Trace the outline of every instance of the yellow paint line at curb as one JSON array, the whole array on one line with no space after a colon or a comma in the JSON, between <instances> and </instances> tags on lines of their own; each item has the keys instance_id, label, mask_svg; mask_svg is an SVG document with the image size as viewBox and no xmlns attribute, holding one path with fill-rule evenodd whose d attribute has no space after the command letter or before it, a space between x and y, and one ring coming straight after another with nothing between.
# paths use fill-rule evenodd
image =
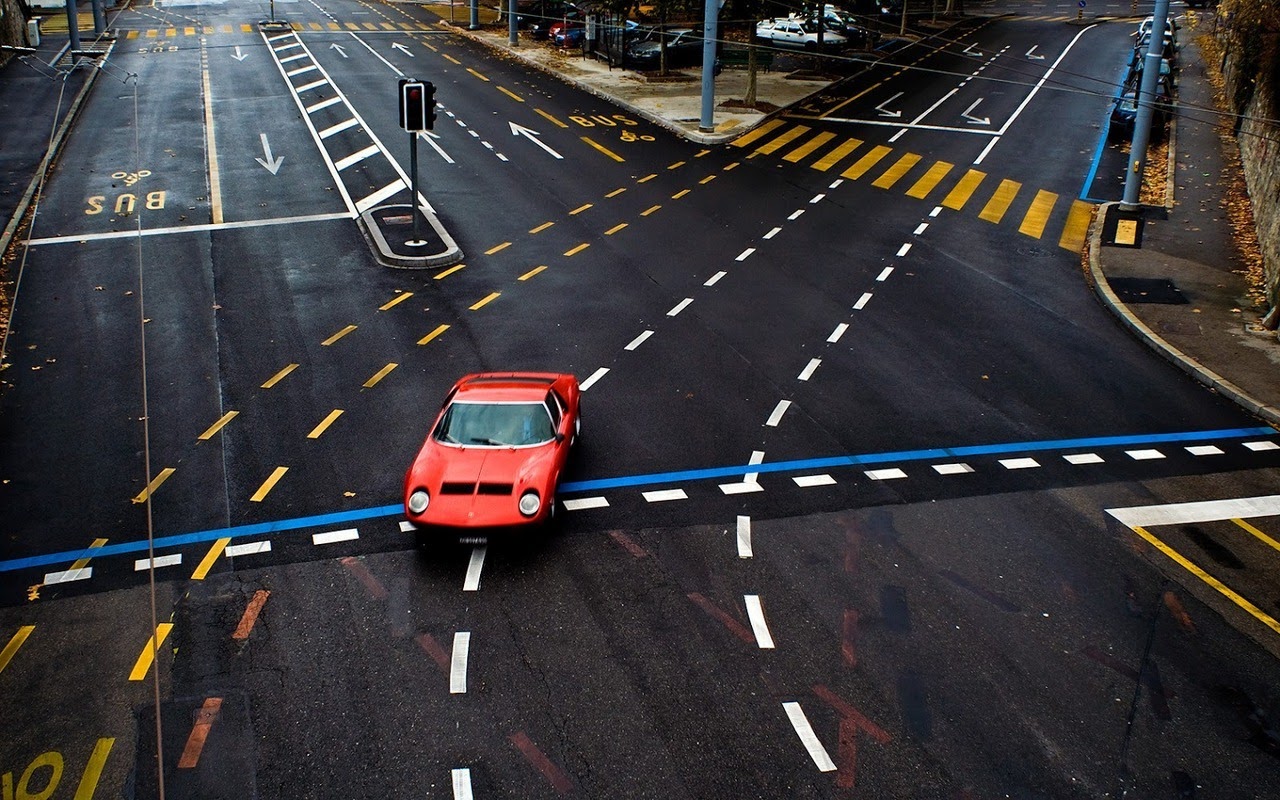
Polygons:
<instances>
[{"instance_id":1,"label":"yellow paint line at curb","mask_svg":"<svg viewBox=\"0 0 1280 800\"><path fill-rule=\"evenodd\" d=\"M133 498L132 503L139 504L146 502L149 497L175 472L175 468L166 467L159 472L144 489L138 495Z\"/></svg>"},{"instance_id":2,"label":"yellow paint line at curb","mask_svg":"<svg viewBox=\"0 0 1280 800\"><path fill-rule=\"evenodd\" d=\"M358 325L350 324L338 331L322 342L322 346L330 346L351 332L357 329Z\"/></svg>"},{"instance_id":3,"label":"yellow paint line at curb","mask_svg":"<svg viewBox=\"0 0 1280 800\"><path fill-rule=\"evenodd\" d=\"M226 413L197 438L201 441L207 441L220 431L223 427L240 413L233 410Z\"/></svg>"},{"instance_id":4,"label":"yellow paint line at curb","mask_svg":"<svg viewBox=\"0 0 1280 800\"><path fill-rule=\"evenodd\" d=\"M26 625L20 627L0 653L0 673L4 670L30 635L35 630L35 625Z\"/></svg>"},{"instance_id":5,"label":"yellow paint line at curb","mask_svg":"<svg viewBox=\"0 0 1280 800\"><path fill-rule=\"evenodd\" d=\"M372 376L363 384L363 388L371 388L378 383L392 371L398 367L398 363L392 362L385 366Z\"/></svg>"},{"instance_id":6,"label":"yellow paint line at curb","mask_svg":"<svg viewBox=\"0 0 1280 800\"><path fill-rule=\"evenodd\" d=\"M334 409L306 435L308 439L317 439L344 413L342 409Z\"/></svg>"},{"instance_id":7,"label":"yellow paint line at curb","mask_svg":"<svg viewBox=\"0 0 1280 800\"><path fill-rule=\"evenodd\" d=\"M129 676L129 681L141 681L145 678L154 660L157 649L161 647L174 626L173 623L166 622L158 625L155 633L150 638L146 646L139 656Z\"/></svg>"},{"instance_id":8,"label":"yellow paint line at curb","mask_svg":"<svg viewBox=\"0 0 1280 800\"><path fill-rule=\"evenodd\" d=\"M251 502L261 502L274 487L288 470L288 467L278 466L253 495L250 499Z\"/></svg>"},{"instance_id":9,"label":"yellow paint line at curb","mask_svg":"<svg viewBox=\"0 0 1280 800\"><path fill-rule=\"evenodd\" d=\"M394 298L383 305L379 307L379 311L386 311L413 296L413 292L408 292L406 291L399 294Z\"/></svg>"},{"instance_id":10,"label":"yellow paint line at curb","mask_svg":"<svg viewBox=\"0 0 1280 800\"><path fill-rule=\"evenodd\" d=\"M520 281L525 281L535 276L543 271L547 268L545 265L540 265L522 275L517 279Z\"/></svg>"},{"instance_id":11,"label":"yellow paint line at curb","mask_svg":"<svg viewBox=\"0 0 1280 800\"><path fill-rule=\"evenodd\" d=\"M1280 634L1280 623L1234 591L1141 527L1135 526L1131 529L1165 555L1174 561L1200 580L1214 589L1275 632Z\"/></svg>"},{"instance_id":12,"label":"yellow paint line at curb","mask_svg":"<svg viewBox=\"0 0 1280 800\"><path fill-rule=\"evenodd\" d=\"M191 579L194 580L204 580L213 565L222 554L231 540L230 538L221 538L216 540L199 564L193 573Z\"/></svg>"},{"instance_id":13,"label":"yellow paint line at curb","mask_svg":"<svg viewBox=\"0 0 1280 800\"><path fill-rule=\"evenodd\" d=\"M299 364L294 363L287 366L278 372L259 388L271 389L293 371L299 367Z\"/></svg>"},{"instance_id":14,"label":"yellow paint line at curb","mask_svg":"<svg viewBox=\"0 0 1280 800\"><path fill-rule=\"evenodd\" d=\"M449 329L450 326L446 324L442 324L422 338L416 343L419 345L425 345L436 338Z\"/></svg>"},{"instance_id":15,"label":"yellow paint line at curb","mask_svg":"<svg viewBox=\"0 0 1280 800\"><path fill-rule=\"evenodd\" d=\"M494 300L500 296L500 292L493 292L469 307L469 310L476 311Z\"/></svg>"}]
</instances>

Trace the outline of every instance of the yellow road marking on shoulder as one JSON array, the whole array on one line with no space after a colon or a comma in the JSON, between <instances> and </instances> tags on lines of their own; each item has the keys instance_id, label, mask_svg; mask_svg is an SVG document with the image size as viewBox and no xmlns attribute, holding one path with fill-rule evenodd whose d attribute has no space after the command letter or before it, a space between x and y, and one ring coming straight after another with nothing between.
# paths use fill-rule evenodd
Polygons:
<instances>
[{"instance_id":1,"label":"yellow road marking on shoulder","mask_svg":"<svg viewBox=\"0 0 1280 800\"><path fill-rule=\"evenodd\" d=\"M1039 189L1019 227L1019 232L1037 239L1042 237L1050 214L1058 198L1058 194Z\"/></svg>"},{"instance_id":2,"label":"yellow road marking on shoulder","mask_svg":"<svg viewBox=\"0 0 1280 800\"><path fill-rule=\"evenodd\" d=\"M228 423L240 413L233 410L226 413L206 430L198 436L198 440L202 441L206 441L210 439L216 434Z\"/></svg>"},{"instance_id":3,"label":"yellow road marking on shoulder","mask_svg":"<svg viewBox=\"0 0 1280 800\"><path fill-rule=\"evenodd\" d=\"M662 205L655 205L650 207L641 213L641 217L646 217L652 214L661 209Z\"/></svg>"},{"instance_id":4,"label":"yellow road marking on shoulder","mask_svg":"<svg viewBox=\"0 0 1280 800\"><path fill-rule=\"evenodd\" d=\"M890 189L917 163L921 160L921 156L913 153L907 153L902 156L887 170L871 183L874 187L885 189Z\"/></svg>"},{"instance_id":5,"label":"yellow road marking on shoulder","mask_svg":"<svg viewBox=\"0 0 1280 800\"><path fill-rule=\"evenodd\" d=\"M447 324L442 324L419 340L417 342L418 345L425 345L436 338L451 327Z\"/></svg>"},{"instance_id":6,"label":"yellow road marking on shoulder","mask_svg":"<svg viewBox=\"0 0 1280 800\"><path fill-rule=\"evenodd\" d=\"M403 291L394 298L383 305L379 307L379 311L386 311L413 296L413 292Z\"/></svg>"},{"instance_id":7,"label":"yellow road marking on shoulder","mask_svg":"<svg viewBox=\"0 0 1280 800\"><path fill-rule=\"evenodd\" d=\"M455 266L438 273L434 276L434 280L440 280L465 268L466 264L459 264Z\"/></svg>"},{"instance_id":8,"label":"yellow road marking on shoulder","mask_svg":"<svg viewBox=\"0 0 1280 800\"><path fill-rule=\"evenodd\" d=\"M1246 521L1239 518L1233 518L1231 521L1235 524L1251 534L1275 550L1280 551L1280 543Z\"/></svg>"},{"instance_id":9,"label":"yellow road marking on shoulder","mask_svg":"<svg viewBox=\"0 0 1280 800\"><path fill-rule=\"evenodd\" d=\"M142 491L132 499L132 503L139 504L144 503L176 470L170 467L166 467L160 471Z\"/></svg>"},{"instance_id":10,"label":"yellow road marking on shoulder","mask_svg":"<svg viewBox=\"0 0 1280 800\"><path fill-rule=\"evenodd\" d=\"M1058 243L1060 247L1077 253L1083 249L1087 235L1089 225L1093 215L1093 205L1077 199L1073 201L1064 227Z\"/></svg>"},{"instance_id":11,"label":"yellow road marking on shoulder","mask_svg":"<svg viewBox=\"0 0 1280 800\"><path fill-rule=\"evenodd\" d=\"M569 211L570 216L574 216L593 207L593 204L587 203Z\"/></svg>"},{"instance_id":12,"label":"yellow road marking on shoulder","mask_svg":"<svg viewBox=\"0 0 1280 800\"><path fill-rule=\"evenodd\" d=\"M140 681L145 678L154 660L156 653L174 627L173 623L158 623L156 630L139 656L129 676L129 681Z\"/></svg>"},{"instance_id":13,"label":"yellow road marking on shoulder","mask_svg":"<svg viewBox=\"0 0 1280 800\"><path fill-rule=\"evenodd\" d=\"M24 625L19 628L2 651L0 651L0 673L4 670L30 635L35 630L35 625Z\"/></svg>"},{"instance_id":14,"label":"yellow road marking on shoulder","mask_svg":"<svg viewBox=\"0 0 1280 800\"><path fill-rule=\"evenodd\" d=\"M588 243L582 243L566 251L563 255L567 257L572 256L588 248L591 245Z\"/></svg>"},{"instance_id":15,"label":"yellow road marking on shoulder","mask_svg":"<svg viewBox=\"0 0 1280 800\"><path fill-rule=\"evenodd\" d=\"M512 243L508 241L495 246L484 252L485 255L493 255L509 247Z\"/></svg>"},{"instance_id":16,"label":"yellow road marking on shoulder","mask_svg":"<svg viewBox=\"0 0 1280 800\"><path fill-rule=\"evenodd\" d=\"M548 268L544 265L540 265L522 275L517 279L520 281L526 281Z\"/></svg>"},{"instance_id":17,"label":"yellow road marking on shoulder","mask_svg":"<svg viewBox=\"0 0 1280 800\"><path fill-rule=\"evenodd\" d=\"M771 154L786 145L808 132L810 130L809 126L803 125L795 125L793 128L757 148L755 153L760 154Z\"/></svg>"},{"instance_id":18,"label":"yellow road marking on shoulder","mask_svg":"<svg viewBox=\"0 0 1280 800\"><path fill-rule=\"evenodd\" d=\"M501 292L493 292L469 307L469 310L474 311L478 310L500 296Z\"/></svg>"},{"instance_id":19,"label":"yellow road marking on shoulder","mask_svg":"<svg viewBox=\"0 0 1280 800\"><path fill-rule=\"evenodd\" d=\"M970 168L967 172L943 200L942 205L953 210L961 210L977 188L986 177L986 173Z\"/></svg>"},{"instance_id":20,"label":"yellow road marking on shoulder","mask_svg":"<svg viewBox=\"0 0 1280 800\"><path fill-rule=\"evenodd\" d=\"M336 342L351 332L357 329L357 325L351 324L338 331L322 342L322 346L329 346Z\"/></svg>"},{"instance_id":21,"label":"yellow road marking on shoulder","mask_svg":"<svg viewBox=\"0 0 1280 800\"><path fill-rule=\"evenodd\" d=\"M625 162L624 158L609 150L603 146L595 142L588 137L584 136L580 139L598 151L607 156L620 163Z\"/></svg>"},{"instance_id":22,"label":"yellow road marking on shoulder","mask_svg":"<svg viewBox=\"0 0 1280 800\"><path fill-rule=\"evenodd\" d=\"M371 388L377 384L391 372L398 367L398 363L392 362L386 365L372 376L363 384L363 388Z\"/></svg>"},{"instance_id":23,"label":"yellow road marking on shoulder","mask_svg":"<svg viewBox=\"0 0 1280 800\"><path fill-rule=\"evenodd\" d=\"M266 382L262 384L260 388L268 389L272 388L293 371L299 367L299 364L294 363L287 366L278 372Z\"/></svg>"},{"instance_id":24,"label":"yellow road marking on shoulder","mask_svg":"<svg viewBox=\"0 0 1280 800\"><path fill-rule=\"evenodd\" d=\"M476 70L469 67L465 70L477 78L485 82L491 82L488 78Z\"/></svg>"},{"instance_id":25,"label":"yellow road marking on shoulder","mask_svg":"<svg viewBox=\"0 0 1280 800\"><path fill-rule=\"evenodd\" d=\"M731 142L732 146L742 148L746 147L758 139L761 138L783 124L783 120L779 119L774 119L744 134Z\"/></svg>"},{"instance_id":26,"label":"yellow road marking on shoulder","mask_svg":"<svg viewBox=\"0 0 1280 800\"><path fill-rule=\"evenodd\" d=\"M789 152L783 156L783 160L792 163L798 163L827 142L835 137L834 133L827 131L822 131L797 148Z\"/></svg>"},{"instance_id":27,"label":"yellow road marking on shoulder","mask_svg":"<svg viewBox=\"0 0 1280 800\"><path fill-rule=\"evenodd\" d=\"M628 227L628 223L623 222L605 231L605 235L612 235Z\"/></svg>"},{"instance_id":28,"label":"yellow road marking on shoulder","mask_svg":"<svg viewBox=\"0 0 1280 800\"><path fill-rule=\"evenodd\" d=\"M811 164L811 168L821 171L828 171L839 161L862 145L863 141L856 138L849 138L821 158Z\"/></svg>"},{"instance_id":29,"label":"yellow road marking on shoulder","mask_svg":"<svg viewBox=\"0 0 1280 800\"><path fill-rule=\"evenodd\" d=\"M499 84L496 88L501 92L516 101L522 103L526 102L522 97L500 85Z\"/></svg>"},{"instance_id":30,"label":"yellow road marking on shoulder","mask_svg":"<svg viewBox=\"0 0 1280 800\"><path fill-rule=\"evenodd\" d=\"M1131 529L1157 549L1199 579L1233 602L1275 632L1280 634L1280 623L1233 590L1212 576L1140 526L1135 526Z\"/></svg>"},{"instance_id":31,"label":"yellow road marking on shoulder","mask_svg":"<svg viewBox=\"0 0 1280 800\"><path fill-rule=\"evenodd\" d=\"M306 435L308 439L317 439L345 412L341 409L334 409Z\"/></svg>"},{"instance_id":32,"label":"yellow road marking on shoulder","mask_svg":"<svg viewBox=\"0 0 1280 800\"><path fill-rule=\"evenodd\" d=\"M556 223L548 221L528 231L529 234L536 234L541 232L551 227Z\"/></svg>"},{"instance_id":33,"label":"yellow road marking on shoulder","mask_svg":"<svg viewBox=\"0 0 1280 800\"><path fill-rule=\"evenodd\" d=\"M441 53L442 57L456 65L461 65L461 62L457 59L446 53Z\"/></svg>"},{"instance_id":34,"label":"yellow road marking on shoulder","mask_svg":"<svg viewBox=\"0 0 1280 800\"><path fill-rule=\"evenodd\" d=\"M954 168L953 164L943 161L938 161L905 193L909 196L918 199L924 199L950 171Z\"/></svg>"},{"instance_id":35,"label":"yellow road marking on shoulder","mask_svg":"<svg viewBox=\"0 0 1280 800\"><path fill-rule=\"evenodd\" d=\"M201 76L203 96L207 165L209 179L211 222L216 225L224 223L220 178L214 129L214 119L211 95L211 85L207 62L207 52L202 40L201 45Z\"/></svg>"},{"instance_id":36,"label":"yellow road marking on shoulder","mask_svg":"<svg viewBox=\"0 0 1280 800\"><path fill-rule=\"evenodd\" d=\"M841 173L842 177L855 180L860 178L878 162L891 152L891 148L883 145L877 145L852 165Z\"/></svg>"},{"instance_id":37,"label":"yellow road marking on shoulder","mask_svg":"<svg viewBox=\"0 0 1280 800\"><path fill-rule=\"evenodd\" d=\"M278 466L273 471L269 477L264 481L250 499L251 502L261 502L275 486L288 470L288 467Z\"/></svg>"},{"instance_id":38,"label":"yellow road marking on shoulder","mask_svg":"<svg viewBox=\"0 0 1280 800\"><path fill-rule=\"evenodd\" d=\"M194 580L204 580L207 576L213 565L222 554L231 540L230 538L219 538L213 544L193 573L191 579Z\"/></svg>"},{"instance_id":39,"label":"yellow road marking on shoulder","mask_svg":"<svg viewBox=\"0 0 1280 800\"><path fill-rule=\"evenodd\" d=\"M536 108L535 107L534 112L561 128L568 128L569 125L560 120L550 113L542 109Z\"/></svg>"},{"instance_id":40,"label":"yellow road marking on shoulder","mask_svg":"<svg viewBox=\"0 0 1280 800\"><path fill-rule=\"evenodd\" d=\"M1008 179L1004 179L979 215L979 219L998 224L1002 219L1021 187L1021 183Z\"/></svg>"}]
</instances>

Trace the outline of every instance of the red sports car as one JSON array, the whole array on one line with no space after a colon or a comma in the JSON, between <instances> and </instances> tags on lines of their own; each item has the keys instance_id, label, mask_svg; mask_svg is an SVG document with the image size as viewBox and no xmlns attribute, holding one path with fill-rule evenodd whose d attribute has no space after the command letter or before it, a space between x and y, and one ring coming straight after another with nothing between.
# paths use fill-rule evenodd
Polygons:
<instances>
[{"instance_id":1,"label":"red sports car","mask_svg":"<svg viewBox=\"0 0 1280 800\"><path fill-rule=\"evenodd\" d=\"M463 376L448 393L436 421L404 479L404 509L409 522L426 527L481 528L534 524L548 520L553 513L558 481L580 427L580 387L574 375L546 373L486 373Z\"/></svg>"}]
</instances>

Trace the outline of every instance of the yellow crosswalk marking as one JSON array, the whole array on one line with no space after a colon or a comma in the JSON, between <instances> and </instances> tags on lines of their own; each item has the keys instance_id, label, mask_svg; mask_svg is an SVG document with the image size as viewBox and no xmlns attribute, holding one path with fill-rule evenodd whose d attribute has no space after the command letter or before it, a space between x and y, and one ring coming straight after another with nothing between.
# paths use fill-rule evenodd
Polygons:
<instances>
[{"instance_id":1,"label":"yellow crosswalk marking","mask_svg":"<svg viewBox=\"0 0 1280 800\"><path fill-rule=\"evenodd\" d=\"M881 145L877 145L842 173L842 177L854 180L858 179L889 153L891 148Z\"/></svg>"},{"instance_id":2,"label":"yellow crosswalk marking","mask_svg":"<svg viewBox=\"0 0 1280 800\"><path fill-rule=\"evenodd\" d=\"M246 33L253 33L253 27L249 24L245 23L240 26L241 32Z\"/></svg>"},{"instance_id":3,"label":"yellow crosswalk marking","mask_svg":"<svg viewBox=\"0 0 1280 800\"><path fill-rule=\"evenodd\" d=\"M842 159L863 144L862 140L855 138L849 138L824 156L813 163L811 167L820 171L827 171Z\"/></svg>"},{"instance_id":4,"label":"yellow crosswalk marking","mask_svg":"<svg viewBox=\"0 0 1280 800\"><path fill-rule=\"evenodd\" d=\"M1093 213L1093 205L1080 200L1073 200L1065 225L1058 243L1059 247L1080 253L1084 246L1090 221Z\"/></svg>"},{"instance_id":5,"label":"yellow crosswalk marking","mask_svg":"<svg viewBox=\"0 0 1280 800\"><path fill-rule=\"evenodd\" d=\"M771 154L786 145L808 132L810 128L804 125L796 125L792 129L759 147L756 152L760 154Z\"/></svg>"},{"instance_id":6,"label":"yellow crosswalk marking","mask_svg":"<svg viewBox=\"0 0 1280 800\"><path fill-rule=\"evenodd\" d=\"M382 29L392 31L396 30L395 25L389 22L380 22Z\"/></svg>"},{"instance_id":7,"label":"yellow crosswalk marking","mask_svg":"<svg viewBox=\"0 0 1280 800\"><path fill-rule=\"evenodd\" d=\"M335 22L328 22L327 26L329 30L337 31L341 30L341 26Z\"/></svg>"},{"instance_id":8,"label":"yellow crosswalk marking","mask_svg":"<svg viewBox=\"0 0 1280 800\"><path fill-rule=\"evenodd\" d=\"M231 25L224 24L224 25L219 26L219 32L229 34L233 32Z\"/></svg>"},{"instance_id":9,"label":"yellow crosswalk marking","mask_svg":"<svg viewBox=\"0 0 1280 800\"><path fill-rule=\"evenodd\" d=\"M734 140L731 144L736 147L742 148L746 147L755 141L765 136L783 124L783 120L779 119L774 119L750 131Z\"/></svg>"},{"instance_id":10,"label":"yellow crosswalk marking","mask_svg":"<svg viewBox=\"0 0 1280 800\"><path fill-rule=\"evenodd\" d=\"M1001 183L994 194L980 213L979 218L992 223L1000 223L1021 187L1021 183L1007 179L1001 181Z\"/></svg>"},{"instance_id":11,"label":"yellow crosswalk marking","mask_svg":"<svg viewBox=\"0 0 1280 800\"><path fill-rule=\"evenodd\" d=\"M917 163L921 160L921 156L913 153L906 153L871 184L877 188L890 189Z\"/></svg>"},{"instance_id":12,"label":"yellow crosswalk marking","mask_svg":"<svg viewBox=\"0 0 1280 800\"><path fill-rule=\"evenodd\" d=\"M831 132L821 132L803 144L799 147L783 156L783 160L793 163L797 163L805 158L827 142L836 136Z\"/></svg>"},{"instance_id":13,"label":"yellow crosswalk marking","mask_svg":"<svg viewBox=\"0 0 1280 800\"><path fill-rule=\"evenodd\" d=\"M986 173L978 170L970 169L949 193L943 201L942 205L953 210L961 210L977 188L986 177Z\"/></svg>"},{"instance_id":14,"label":"yellow crosswalk marking","mask_svg":"<svg viewBox=\"0 0 1280 800\"><path fill-rule=\"evenodd\" d=\"M138 38L140 32L137 30L129 30L126 35L126 39L134 39Z\"/></svg>"},{"instance_id":15,"label":"yellow crosswalk marking","mask_svg":"<svg viewBox=\"0 0 1280 800\"><path fill-rule=\"evenodd\" d=\"M924 199L953 168L953 164L939 160L906 192L908 196L918 199Z\"/></svg>"},{"instance_id":16,"label":"yellow crosswalk marking","mask_svg":"<svg viewBox=\"0 0 1280 800\"><path fill-rule=\"evenodd\" d=\"M1050 214L1058 198L1058 194L1039 189L1019 227L1019 232L1037 239L1042 237Z\"/></svg>"}]
</instances>

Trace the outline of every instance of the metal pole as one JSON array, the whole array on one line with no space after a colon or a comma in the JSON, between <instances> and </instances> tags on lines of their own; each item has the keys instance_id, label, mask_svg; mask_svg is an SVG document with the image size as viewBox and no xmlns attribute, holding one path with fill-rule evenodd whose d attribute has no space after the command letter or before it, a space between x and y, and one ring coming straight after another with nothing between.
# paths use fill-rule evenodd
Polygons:
<instances>
[{"instance_id":1,"label":"metal pole","mask_svg":"<svg viewBox=\"0 0 1280 800\"><path fill-rule=\"evenodd\" d=\"M469 30L478 30L480 26L478 19L478 0L470 0L470 15Z\"/></svg>"},{"instance_id":2,"label":"metal pole","mask_svg":"<svg viewBox=\"0 0 1280 800\"><path fill-rule=\"evenodd\" d=\"M81 47L78 25L78 18L76 9L75 0L67 0L66 7L70 40L70 49L74 51L79 51Z\"/></svg>"},{"instance_id":3,"label":"metal pole","mask_svg":"<svg viewBox=\"0 0 1280 800\"><path fill-rule=\"evenodd\" d=\"M411 130L410 135L411 151L410 155L411 175L411 194L412 240L406 244L415 245L425 244L420 235L419 211L418 207L419 183L417 148L418 132Z\"/></svg>"},{"instance_id":4,"label":"metal pole","mask_svg":"<svg viewBox=\"0 0 1280 800\"><path fill-rule=\"evenodd\" d=\"M518 47L517 22L517 14L516 12L517 0L507 0L508 28L508 42L511 47Z\"/></svg>"},{"instance_id":5,"label":"metal pole","mask_svg":"<svg viewBox=\"0 0 1280 800\"><path fill-rule=\"evenodd\" d=\"M96 36L102 36L106 31L105 15L103 5L103 0L92 0L92 8L94 24L94 32Z\"/></svg>"},{"instance_id":6,"label":"metal pole","mask_svg":"<svg viewBox=\"0 0 1280 800\"><path fill-rule=\"evenodd\" d=\"M1161 68L1169 5L1169 0L1156 0L1150 37L1146 54L1144 58L1141 80L1137 98L1138 104L1130 153L1130 168L1127 174L1121 210L1136 210L1139 206L1140 192L1152 125L1155 91Z\"/></svg>"},{"instance_id":7,"label":"metal pole","mask_svg":"<svg viewBox=\"0 0 1280 800\"><path fill-rule=\"evenodd\" d=\"M709 133L714 131L714 83L716 56L716 48L718 36L718 20L719 4L718 0L705 0L704 9L704 29L703 58L701 82L701 102L699 132Z\"/></svg>"}]
</instances>

